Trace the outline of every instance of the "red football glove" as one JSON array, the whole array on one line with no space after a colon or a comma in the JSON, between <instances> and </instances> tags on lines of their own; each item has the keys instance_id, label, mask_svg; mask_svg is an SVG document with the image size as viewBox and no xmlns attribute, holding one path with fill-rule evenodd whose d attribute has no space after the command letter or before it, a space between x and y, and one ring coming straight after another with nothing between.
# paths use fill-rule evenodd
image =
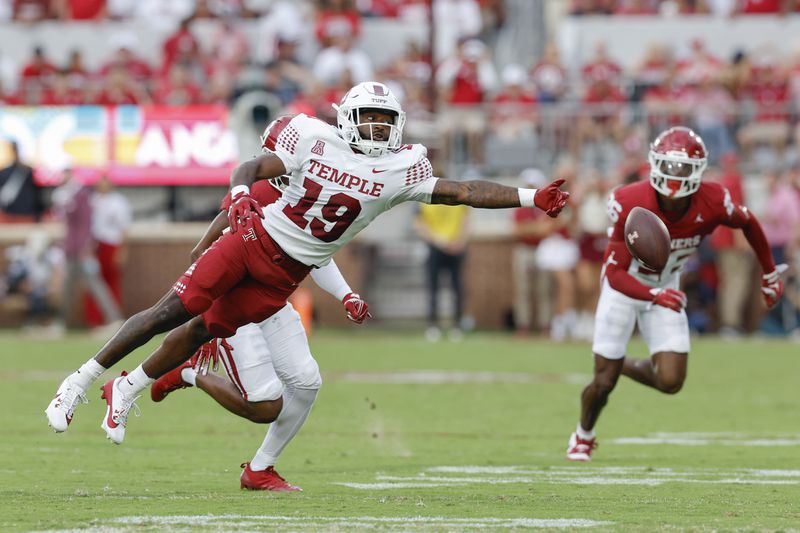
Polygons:
<instances>
[{"instance_id":1,"label":"red football glove","mask_svg":"<svg viewBox=\"0 0 800 533\"><path fill-rule=\"evenodd\" d=\"M246 227L250 225L253 213L257 214L261 218L265 218L261 206L246 192L239 192L236 196L232 198L230 207L228 211L228 219L231 233L236 233L239 227Z\"/></svg>"},{"instance_id":2,"label":"red football glove","mask_svg":"<svg viewBox=\"0 0 800 533\"><path fill-rule=\"evenodd\" d=\"M219 366L219 352L222 348L227 349L229 356L233 349L225 339L213 339L203 345L196 351L191 360L192 365L195 371L202 375L206 375L209 370L216 372Z\"/></svg>"},{"instance_id":3,"label":"red football glove","mask_svg":"<svg viewBox=\"0 0 800 533\"><path fill-rule=\"evenodd\" d=\"M565 207L567 200L570 196L569 192L562 191L558 188L566 181L563 179L558 179L545 187L537 190L534 196L534 205L545 212L549 217L557 217L561 210Z\"/></svg>"},{"instance_id":4,"label":"red football glove","mask_svg":"<svg viewBox=\"0 0 800 533\"><path fill-rule=\"evenodd\" d=\"M662 289L657 288L649 290L653 296L652 303L657 305L679 312L685 308L687 303L687 299L685 293L679 290L668 288Z\"/></svg>"},{"instance_id":5,"label":"red football glove","mask_svg":"<svg viewBox=\"0 0 800 533\"><path fill-rule=\"evenodd\" d=\"M346 311L346 315L348 319L358 324L361 324L373 316L369 312L367 302L362 299L357 293L350 293L342 299Z\"/></svg>"},{"instance_id":6,"label":"red football glove","mask_svg":"<svg viewBox=\"0 0 800 533\"><path fill-rule=\"evenodd\" d=\"M773 308L781 298L784 288L780 274L788 269L788 264L781 264L777 265L775 270L762 276L761 289L763 298L768 308Z\"/></svg>"}]
</instances>

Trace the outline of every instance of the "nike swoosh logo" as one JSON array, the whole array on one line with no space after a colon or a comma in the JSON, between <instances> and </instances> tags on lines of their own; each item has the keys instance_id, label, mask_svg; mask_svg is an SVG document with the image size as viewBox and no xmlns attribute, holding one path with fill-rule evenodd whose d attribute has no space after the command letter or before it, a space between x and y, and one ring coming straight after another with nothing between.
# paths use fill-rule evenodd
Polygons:
<instances>
[{"instance_id":1,"label":"nike swoosh logo","mask_svg":"<svg viewBox=\"0 0 800 533\"><path fill-rule=\"evenodd\" d=\"M376 174L379 173L385 172L389 169L378 170L373 168L372 171L372 172Z\"/></svg>"}]
</instances>

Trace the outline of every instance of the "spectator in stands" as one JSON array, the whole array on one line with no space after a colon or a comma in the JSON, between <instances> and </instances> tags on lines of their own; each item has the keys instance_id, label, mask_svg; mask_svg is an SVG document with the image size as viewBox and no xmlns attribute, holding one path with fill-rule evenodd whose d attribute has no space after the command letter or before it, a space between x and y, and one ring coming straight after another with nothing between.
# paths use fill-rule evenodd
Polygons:
<instances>
[{"instance_id":1,"label":"spectator in stands","mask_svg":"<svg viewBox=\"0 0 800 533\"><path fill-rule=\"evenodd\" d=\"M608 186L602 175L597 172L590 173L587 179L579 180L574 163L568 167L562 165L563 173L558 176L576 182L576 225L578 237L579 257L576 267L577 309L578 313L577 322L573 330L573 337L580 340L591 341L593 337L595 308L599 297L601 272L605 250L608 240L607 232L608 226L607 204Z\"/></svg>"},{"instance_id":2,"label":"spectator in stands","mask_svg":"<svg viewBox=\"0 0 800 533\"><path fill-rule=\"evenodd\" d=\"M99 264L101 276L118 307L122 307L122 279L123 267L127 258L127 236L132 220L132 214L129 202L121 193L117 192L107 175L103 175L95 185L91 203L92 212L91 233L96 244L95 255ZM86 309L86 319L89 326L96 327L103 324L102 314L95 299L88 295Z\"/></svg>"},{"instance_id":3,"label":"spectator in stands","mask_svg":"<svg viewBox=\"0 0 800 533\"><path fill-rule=\"evenodd\" d=\"M134 81L147 85L151 81L154 73L150 65L143 59L136 55L135 51L137 47L138 41L136 37L131 34L122 33L112 38L112 43L116 48L111 58L107 63L103 65L99 71L99 75L105 77L116 67L123 68Z\"/></svg>"},{"instance_id":4,"label":"spectator in stands","mask_svg":"<svg viewBox=\"0 0 800 533\"><path fill-rule=\"evenodd\" d=\"M261 16L258 26L259 43L256 53L257 59L260 63L265 64L273 60L278 52L279 42L290 43L296 46L305 34L305 22L309 16L303 12L303 6L291 0L273 0L266 11ZM292 55L296 55L296 47L292 51Z\"/></svg>"},{"instance_id":5,"label":"spectator in stands","mask_svg":"<svg viewBox=\"0 0 800 533\"><path fill-rule=\"evenodd\" d=\"M539 331L546 331L551 314L551 303L549 293L549 276L537 268L537 248L542 239L550 233L551 221L540 209L522 207L514 210L513 214L515 243L512 253L514 324L518 335L526 336L533 331L532 310L535 313ZM547 178L538 168L527 168L521 172L519 177L523 187L541 188L547 184Z\"/></svg>"},{"instance_id":6,"label":"spectator in stands","mask_svg":"<svg viewBox=\"0 0 800 533\"><path fill-rule=\"evenodd\" d=\"M613 10L616 0L572 0L570 11L570 14L574 16L599 15L609 15L613 13Z\"/></svg>"},{"instance_id":7,"label":"spectator in stands","mask_svg":"<svg viewBox=\"0 0 800 533\"><path fill-rule=\"evenodd\" d=\"M85 95L84 91L74 89L70 86L68 73L64 70L60 70L55 73L50 88L44 91L42 102L43 105L79 105L85 103L84 97Z\"/></svg>"},{"instance_id":8,"label":"spectator in stands","mask_svg":"<svg viewBox=\"0 0 800 533\"><path fill-rule=\"evenodd\" d=\"M537 92L537 100L542 104L552 103L560 101L567 91L567 73L560 61L558 49L555 44L551 42L546 46L541 59L531 70L530 76Z\"/></svg>"},{"instance_id":9,"label":"spectator in stands","mask_svg":"<svg viewBox=\"0 0 800 533\"><path fill-rule=\"evenodd\" d=\"M589 85L593 83L597 80L606 80L614 84L619 84L621 80L622 69L616 62L612 60L608 54L607 48L604 42L600 41L596 43L593 56L581 69L581 76L583 83Z\"/></svg>"},{"instance_id":10,"label":"spectator in stands","mask_svg":"<svg viewBox=\"0 0 800 533\"><path fill-rule=\"evenodd\" d=\"M686 90L676 82L676 77L673 71L670 71L665 79L661 84L648 88L641 99L651 127L656 130L662 130L672 126L680 125L686 122Z\"/></svg>"},{"instance_id":11,"label":"spectator in stands","mask_svg":"<svg viewBox=\"0 0 800 533\"><path fill-rule=\"evenodd\" d=\"M733 151L736 147L731 132L731 127L737 109L735 101L728 92L717 79L707 76L699 80L696 87L686 90L685 100L688 106L687 110L694 121L696 131L705 142L708 152L709 163L713 165L718 164L720 156Z\"/></svg>"},{"instance_id":12,"label":"spectator in stands","mask_svg":"<svg viewBox=\"0 0 800 533\"><path fill-rule=\"evenodd\" d=\"M105 19L107 15L106 6L106 0L53 0L52 5L54 13L58 19L65 20L90 21L92 20L97 21Z\"/></svg>"},{"instance_id":13,"label":"spectator in stands","mask_svg":"<svg viewBox=\"0 0 800 533\"><path fill-rule=\"evenodd\" d=\"M792 7L795 7L795 0L739 0L737 12L746 15L767 15L784 14L790 11Z\"/></svg>"},{"instance_id":14,"label":"spectator in stands","mask_svg":"<svg viewBox=\"0 0 800 533\"><path fill-rule=\"evenodd\" d=\"M450 333L451 340L462 340L462 321L464 301L464 288L462 282L462 273L467 251L468 237L468 208L461 206L433 205L420 205L418 215L415 222L415 229L422 240L426 242L429 253L426 268L426 282L428 294L428 327L425 333L426 338L433 343L441 338L441 326L438 309L438 297L441 273L449 274L454 301L452 323Z\"/></svg>"},{"instance_id":15,"label":"spectator in stands","mask_svg":"<svg viewBox=\"0 0 800 533\"><path fill-rule=\"evenodd\" d=\"M56 66L46 59L44 49L40 46L36 46L33 51L33 55L29 63L24 66L21 72L21 87L23 91L28 90L32 88L43 89L48 87L54 74L57 70Z\"/></svg>"},{"instance_id":16,"label":"spectator in stands","mask_svg":"<svg viewBox=\"0 0 800 533\"><path fill-rule=\"evenodd\" d=\"M180 62L175 64L170 68L168 78L161 82L154 95L154 99L157 104L172 106L200 104L203 100L201 89L196 85L192 79L189 67L186 63Z\"/></svg>"},{"instance_id":17,"label":"spectator in stands","mask_svg":"<svg viewBox=\"0 0 800 533\"><path fill-rule=\"evenodd\" d=\"M653 0L618 0L613 12L614 15L652 15L658 13L658 3Z\"/></svg>"},{"instance_id":18,"label":"spectator in stands","mask_svg":"<svg viewBox=\"0 0 800 533\"><path fill-rule=\"evenodd\" d=\"M446 150L452 144L453 136L462 134L466 135L469 159L474 162L481 162L483 158L482 146L486 120L481 105L496 85L496 75L484 44L476 39L469 39L460 43L457 54L446 59L440 65L436 74L436 81L443 106L439 114L439 127L444 139Z\"/></svg>"},{"instance_id":19,"label":"spectator in stands","mask_svg":"<svg viewBox=\"0 0 800 533\"><path fill-rule=\"evenodd\" d=\"M766 203L767 210L759 216L776 264L786 263L793 264L797 244L800 225L800 195L792 182L793 177L791 172L779 173L766 175L770 195ZM786 333L788 328L795 328L794 317L786 321L793 305L788 300L782 302L770 311L762 327L765 331L779 333Z\"/></svg>"},{"instance_id":20,"label":"spectator in stands","mask_svg":"<svg viewBox=\"0 0 800 533\"><path fill-rule=\"evenodd\" d=\"M708 78L718 78L723 71L724 63L706 49L705 44L701 39L693 39L691 42L691 51L689 56L677 63L677 70L676 74L678 83L684 85L698 83L701 79Z\"/></svg>"},{"instance_id":21,"label":"spectator in stands","mask_svg":"<svg viewBox=\"0 0 800 533\"><path fill-rule=\"evenodd\" d=\"M529 139L535 136L536 116L536 98L527 86L527 77L525 69L515 64L509 64L502 70L502 87L492 100L490 129L496 137L509 141L525 138Z\"/></svg>"},{"instance_id":22,"label":"spectator in stands","mask_svg":"<svg viewBox=\"0 0 800 533\"><path fill-rule=\"evenodd\" d=\"M52 18L52 14L50 0L13 0L13 20L20 22L33 23Z\"/></svg>"},{"instance_id":23,"label":"spectator in stands","mask_svg":"<svg viewBox=\"0 0 800 533\"><path fill-rule=\"evenodd\" d=\"M331 45L320 52L313 66L312 71L316 79L324 85L329 86L338 85L345 71L349 71L355 84L371 80L373 76L372 62L368 55L361 49L355 46L353 37L349 35L339 35L330 39Z\"/></svg>"},{"instance_id":24,"label":"spectator in stands","mask_svg":"<svg viewBox=\"0 0 800 533\"><path fill-rule=\"evenodd\" d=\"M171 70L172 65L177 62L196 62L199 58L200 50L199 43L190 30L191 18L187 17L181 21L178 29L171 35L167 39L163 45L163 59L162 72L167 73Z\"/></svg>"},{"instance_id":25,"label":"spectator in stands","mask_svg":"<svg viewBox=\"0 0 800 533\"><path fill-rule=\"evenodd\" d=\"M720 325L719 334L726 338L735 338L743 334L744 312L750 294L752 273L754 265L752 254L742 232L720 225L711 236L710 242L717 255L718 286L717 291L717 306ZM727 189L734 205L746 205L742 183L742 176L738 166L738 159L735 152L727 152L721 158L721 170L710 169L708 179L716 180Z\"/></svg>"},{"instance_id":26,"label":"spectator in stands","mask_svg":"<svg viewBox=\"0 0 800 533\"><path fill-rule=\"evenodd\" d=\"M212 35L211 40L211 48L209 68L212 76L219 74L234 78L238 73L241 66L247 62L249 55L249 42L243 29L230 17L224 17Z\"/></svg>"},{"instance_id":27,"label":"spectator in stands","mask_svg":"<svg viewBox=\"0 0 800 533\"><path fill-rule=\"evenodd\" d=\"M623 104L626 100L625 96L610 80L598 77L588 86L583 99L583 109L578 119L578 126L574 138L573 154L581 156L585 168L599 169L604 173L609 173L618 165L619 153L618 142L622 139L623 129L622 118Z\"/></svg>"},{"instance_id":28,"label":"spectator in stands","mask_svg":"<svg viewBox=\"0 0 800 533\"><path fill-rule=\"evenodd\" d=\"M479 36L483 41L488 43L492 49L496 43L498 34L504 25L506 20L506 4L505 0L480 0L480 6L482 22L482 30Z\"/></svg>"},{"instance_id":29,"label":"spectator in stands","mask_svg":"<svg viewBox=\"0 0 800 533\"><path fill-rule=\"evenodd\" d=\"M99 105L146 105L151 103L151 99L145 88L131 76L130 72L124 66L113 66L109 71L105 78L101 91L97 97L95 103Z\"/></svg>"},{"instance_id":30,"label":"spectator in stands","mask_svg":"<svg viewBox=\"0 0 800 533\"><path fill-rule=\"evenodd\" d=\"M447 57L451 55L461 42L467 39L475 38L481 34L482 26L482 16L478 0L434 0L432 4L433 10L434 29L436 40L432 45L437 57Z\"/></svg>"},{"instance_id":31,"label":"spectator in stands","mask_svg":"<svg viewBox=\"0 0 800 533\"><path fill-rule=\"evenodd\" d=\"M790 130L789 122L790 102L788 85L785 74L775 64L767 63L754 70L750 85L745 96L754 103L755 113L753 120L741 127L738 133L738 138L744 157L748 157L753 149L760 144L765 144L771 147L776 157L782 158L789 138Z\"/></svg>"},{"instance_id":32,"label":"spectator in stands","mask_svg":"<svg viewBox=\"0 0 800 533\"><path fill-rule=\"evenodd\" d=\"M670 74L673 64L670 49L663 45L655 43L648 46L644 56L633 71L634 88L631 100L635 102L640 101L644 94L651 88L663 84Z\"/></svg>"},{"instance_id":33,"label":"spectator in stands","mask_svg":"<svg viewBox=\"0 0 800 533\"><path fill-rule=\"evenodd\" d=\"M91 190L77 179L70 169L65 169L62 183L53 193L53 201L56 214L64 223L66 227L63 245L66 262L65 269L66 273L63 290L61 316L65 324L72 322L77 285L80 280L99 304L106 324L112 325L121 321L122 315L107 286L99 274L99 266L94 254L94 241L91 230L92 222Z\"/></svg>"},{"instance_id":34,"label":"spectator in stands","mask_svg":"<svg viewBox=\"0 0 800 533\"><path fill-rule=\"evenodd\" d=\"M195 0L107 0L107 11L110 18L117 19L138 19L158 28L172 28L177 22L190 18L194 12Z\"/></svg>"},{"instance_id":35,"label":"spectator in stands","mask_svg":"<svg viewBox=\"0 0 800 533\"><path fill-rule=\"evenodd\" d=\"M357 40L361 34L361 18L352 0L322 0L316 17L315 34L321 46L325 48L335 45L338 38L345 36Z\"/></svg>"},{"instance_id":36,"label":"spectator in stands","mask_svg":"<svg viewBox=\"0 0 800 533\"><path fill-rule=\"evenodd\" d=\"M17 142L11 142L9 146L11 153L11 161L10 165L0 170L0 223L23 223L38 222L44 210L44 206L41 189L34 180L33 169L21 161Z\"/></svg>"},{"instance_id":37,"label":"spectator in stands","mask_svg":"<svg viewBox=\"0 0 800 533\"><path fill-rule=\"evenodd\" d=\"M70 54L66 65L64 69L67 77L69 89L82 92L87 90L90 82L90 75L88 70L84 64L82 52L78 49L73 49Z\"/></svg>"}]
</instances>

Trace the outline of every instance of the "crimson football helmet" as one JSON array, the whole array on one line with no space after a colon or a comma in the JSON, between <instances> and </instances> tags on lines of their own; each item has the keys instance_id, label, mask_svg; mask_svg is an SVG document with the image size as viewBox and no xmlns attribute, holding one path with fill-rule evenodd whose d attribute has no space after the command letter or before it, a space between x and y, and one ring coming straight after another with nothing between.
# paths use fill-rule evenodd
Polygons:
<instances>
[{"instance_id":1,"label":"crimson football helmet","mask_svg":"<svg viewBox=\"0 0 800 533\"><path fill-rule=\"evenodd\" d=\"M658 193L670 198L679 198L688 196L693 194L699 189L703 172L707 166L707 151L703 141L692 129L678 125L662 132L651 145L648 157L650 168L650 183Z\"/></svg>"},{"instance_id":2,"label":"crimson football helmet","mask_svg":"<svg viewBox=\"0 0 800 533\"><path fill-rule=\"evenodd\" d=\"M265 129L260 138L262 145L262 153L267 153L274 154L274 152L278 137L287 124L292 120L295 115L284 115L272 121ZM268 180L271 185L282 192L288 185L290 175L282 175Z\"/></svg>"}]
</instances>

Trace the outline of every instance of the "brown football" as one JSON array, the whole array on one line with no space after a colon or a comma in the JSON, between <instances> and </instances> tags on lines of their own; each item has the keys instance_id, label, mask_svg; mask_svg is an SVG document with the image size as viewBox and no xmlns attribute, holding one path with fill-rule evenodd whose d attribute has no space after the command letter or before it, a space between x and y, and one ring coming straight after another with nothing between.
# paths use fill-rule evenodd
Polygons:
<instances>
[{"instance_id":1,"label":"brown football","mask_svg":"<svg viewBox=\"0 0 800 533\"><path fill-rule=\"evenodd\" d=\"M654 213L642 207L634 207L629 214L625 223L624 230L625 243L632 256L640 261L646 268L659 273L664 269L669 258L671 243L671 239L667 228L663 221Z\"/></svg>"}]
</instances>

